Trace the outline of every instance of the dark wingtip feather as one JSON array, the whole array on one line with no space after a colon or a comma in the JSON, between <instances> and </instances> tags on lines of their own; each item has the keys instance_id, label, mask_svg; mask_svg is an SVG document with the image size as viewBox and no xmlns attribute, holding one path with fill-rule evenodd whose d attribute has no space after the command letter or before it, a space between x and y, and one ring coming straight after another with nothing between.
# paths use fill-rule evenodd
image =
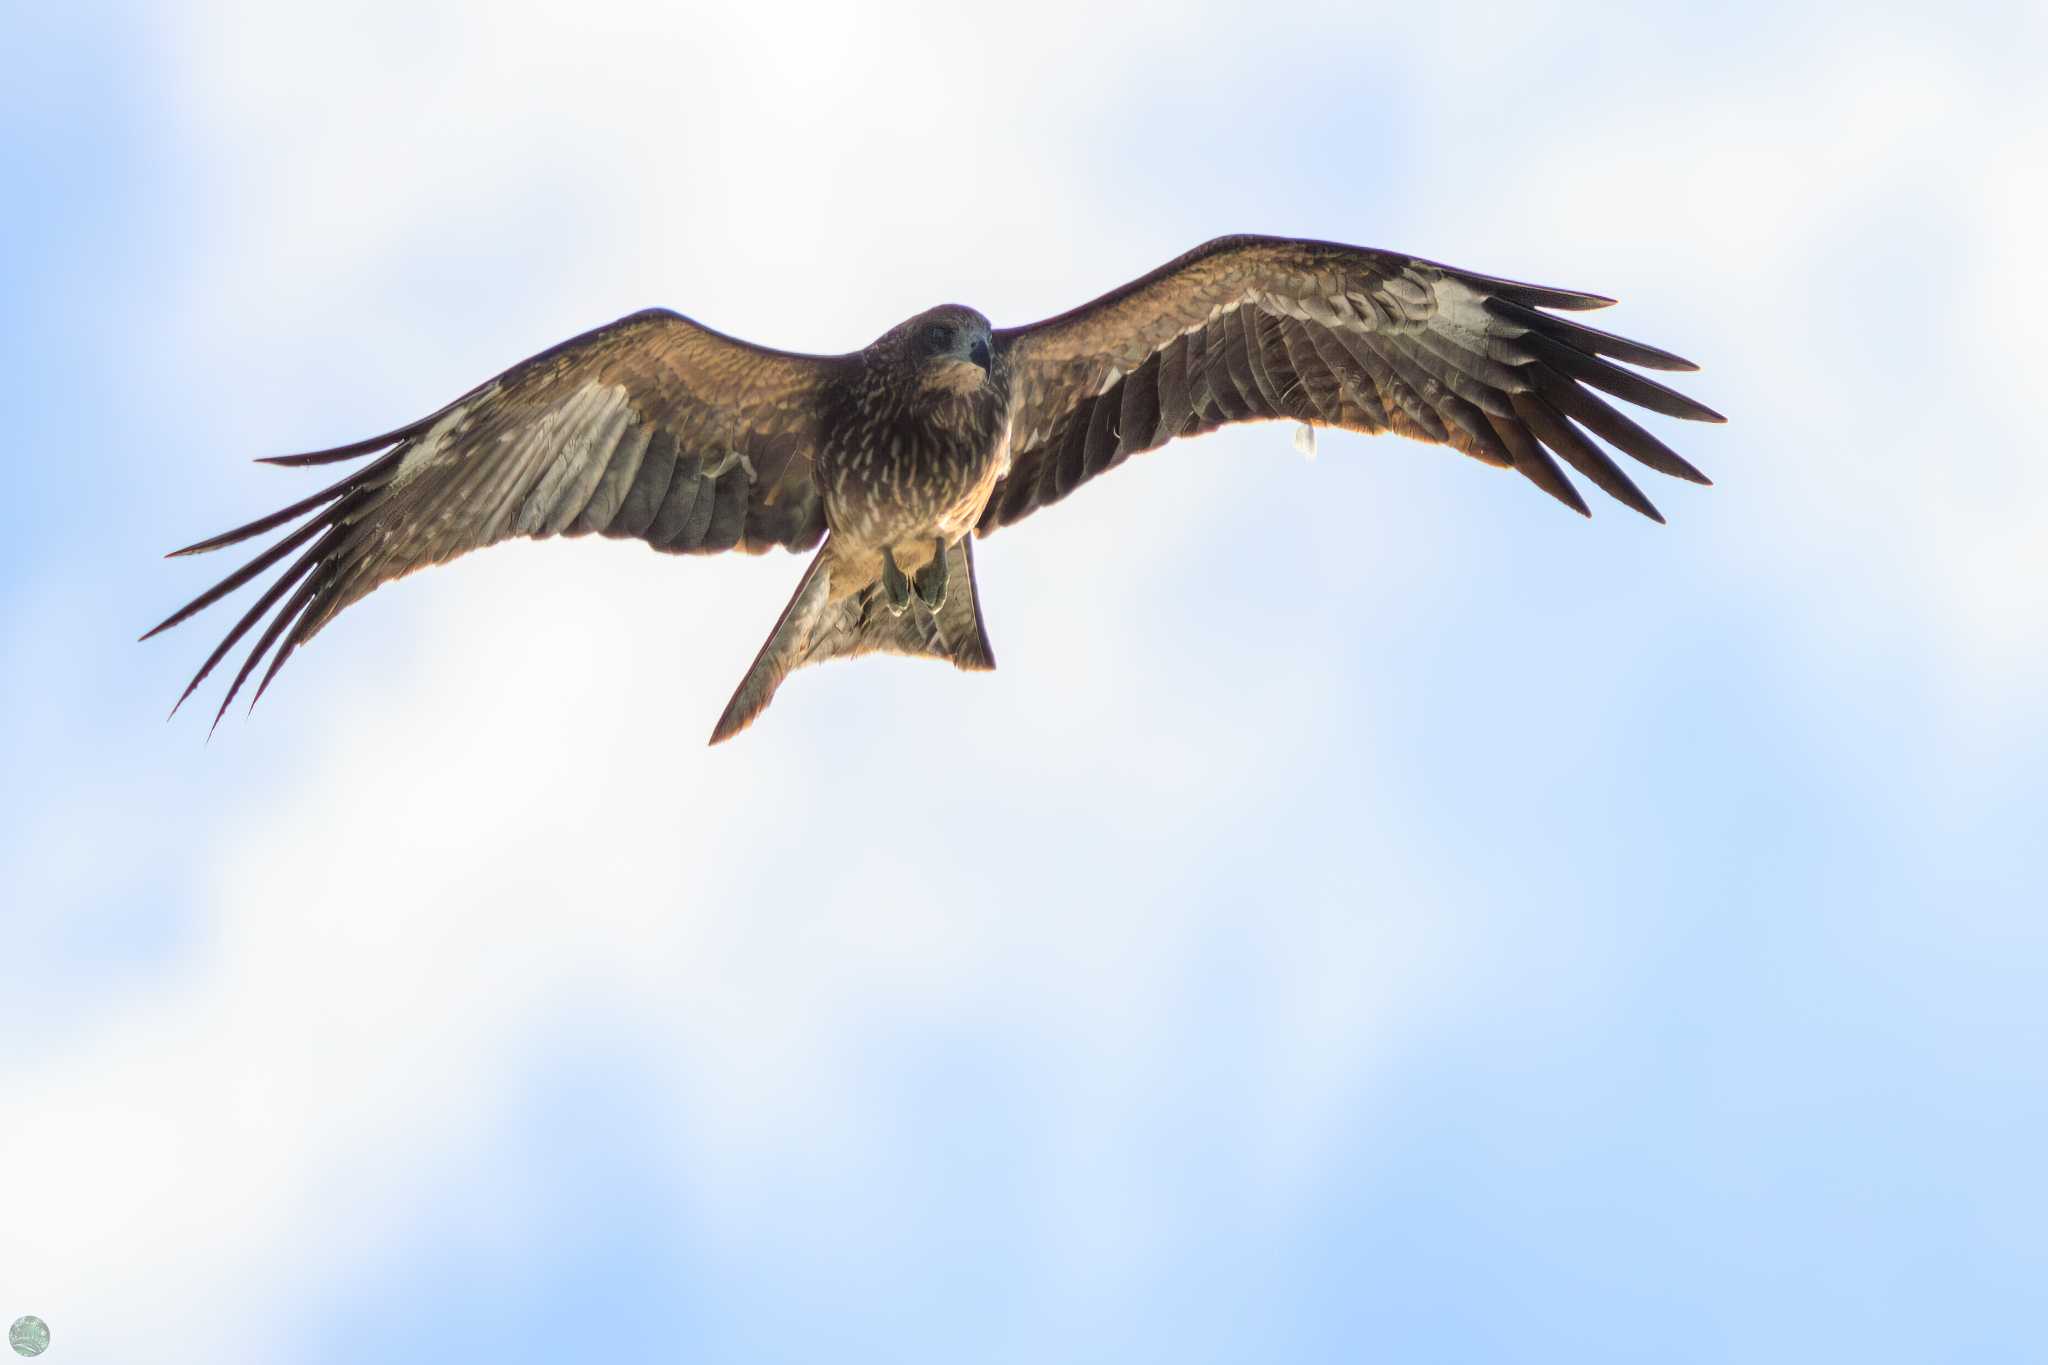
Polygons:
<instances>
[{"instance_id":1,"label":"dark wingtip feather","mask_svg":"<svg viewBox=\"0 0 2048 1365\"><path fill-rule=\"evenodd\" d=\"M328 526L325 533L279 576L212 651L194 675L172 709L173 716L234 646L283 596L317 567L323 556L331 552L344 530L342 526ZM253 654L213 721L215 726L254 663ZM259 643L259 652L267 649L281 625L275 621ZM291 607L304 605L296 596L279 622L291 613Z\"/></svg>"},{"instance_id":2,"label":"dark wingtip feather","mask_svg":"<svg viewBox=\"0 0 2048 1365\"><path fill-rule=\"evenodd\" d=\"M1590 442L1553 405L1534 394L1516 394L1512 400L1518 414L1541 443L1618 501L1642 515L1661 524L1665 518L1618 465Z\"/></svg>"},{"instance_id":3,"label":"dark wingtip feather","mask_svg":"<svg viewBox=\"0 0 2048 1365\"><path fill-rule=\"evenodd\" d=\"M272 621L249 652L223 698L208 733L217 727L225 713L247 680L275 642L279 634L294 615L293 606L299 600L300 594L294 594L294 598Z\"/></svg>"},{"instance_id":4,"label":"dark wingtip feather","mask_svg":"<svg viewBox=\"0 0 2048 1365\"><path fill-rule=\"evenodd\" d=\"M1588 292L1533 285L1515 281L1495 280L1485 277L1473 277L1480 280L1496 294L1525 306L1554 308L1569 311L1591 311L1615 305L1619 301L1611 297Z\"/></svg>"},{"instance_id":5,"label":"dark wingtip feather","mask_svg":"<svg viewBox=\"0 0 2048 1365\"><path fill-rule=\"evenodd\" d=\"M247 525L168 552L163 557L167 559L178 558L207 553L246 538L258 535L282 523L283 517L277 520L267 517Z\"/></svg>"},{"instance_id":6,"label":"dark wingtip feather","mask_svg":"<svg viewBox=\"0 0 2048 1365\"><path fill-rule=\"evenodd\" d=\"M1591 311L1614 306L1619 300L1601 295L1509 283L1506 287L1494 286L1494 290L1503 297L1530 307L1538 306L1568 311Z\"/></svg>"},{"instance_id":7,"label":"dark wingtip feather","mask_svg":"<svg viewBox=\"0 0 2048 1365\"><path fill-rule=\"evenodd\" d=\"M353 472L329 486L287 507L241 526L167 553L167 559L209 552L259 535L367 485L395 467L401 454L395 451L375 463Z\"/></svg>"},{"instance_id":8,"label":"dark wingtip feather","mask_svg":"<svg viewBox=\"0 0 2048 1365\"><path fill-rule=\"evenodd\" d=\"M1676 418L1719 423L1727 419L1689 396L1599 358L1537 330L1529 330L1519 340L1562 374L1642 407Z\"/></svg>"},{"instance_id":9,"label":"dark wingtip feather","mask_svg":"<svg viewBox=\"0 0 2048 1365\"><path fill-rule=\"evenodd\" d=\"M145 641L158 633L182 622L238 589L320 531L326 523L325 518L314 518L292 534L282 539L163 620L140 638Z\"/></svg>"},{"instance_id":10,"label":"dark wingtip feather","mask_svg":"<svg viewBox=\"0 0 2048 1365\"><path fill-rule=\"evenodd\" d=\"M1518 419L1497 417L1487 414L1485 419L1514 459L1513 467L1533 484L1572 510L1590 519L1592 510L1550 454L1539 445L1534 435Z\"/></svg>"},{"instance_id":11,"label":"dark wingtip feather","mask_svg":"<svg viewBox=\"0 0 2048 1365\"><path fill-rule=\"evenodd\" d=\"M254 462L283 467L299 467L338 462L371 454L416 435L424 430L448 410L444 409L427 417L388 432L345 445L308 453L257 458Z\"/></svg>"},{"instance_id":12,"label":"dark wingtip feather","mask_svg":"<svg viewBox=\"0 0 2048 1365\"><path fill-rule=\"evenodd\" d=\"M309 580L293 603L287 605L285 618L292 621L292 626L259 682L248 708L251 713L285 662L307 637L307 626L312 619L306 612L318 590L318 580Z\"/></svg>"},{"instance_id":13,"label":"dark wingtip feather","mask_svg":"<svg viewBox=\"0 0 2048 1365\"><path fill-rule=\"evenodd\" d=\"M1615 448L1653 470L1698 484L1711 485L1711 480L1657 437L1580 385L1567 380L1550 386L1543 391L1550 402Z\"/></svg>"},{"instance_id":14,"label":"dark wingtip feather","mask_svg":"<svg viewBox=\"0 0 2048 1365\"><path fill-rule=\"evenodd\" d=\"M1508 299L1528 307L1545 307L1571 311L1587 311L1613 306L1618 300L1607 296L1589 292L1538 285L1522 281L1486 275L1418 257L1409 257L1412 264L1439 271L1485 293Z\"/></svg>"},{"instance_id":15,"label":"dark wingtip feather","mask_svg":"<svg viewBox=\"0 0 2048 1365\"><path fill-rule=\"evenodd\" d=\"M1553 316L1506 297L1489 297L1481 304L1487 312L1513 325L1537 332L1592 355L1604 355L1646 368L1670 372L1697 372L1699 365L1673 353L1596 328Z\"/></svg>"}]
</instances>

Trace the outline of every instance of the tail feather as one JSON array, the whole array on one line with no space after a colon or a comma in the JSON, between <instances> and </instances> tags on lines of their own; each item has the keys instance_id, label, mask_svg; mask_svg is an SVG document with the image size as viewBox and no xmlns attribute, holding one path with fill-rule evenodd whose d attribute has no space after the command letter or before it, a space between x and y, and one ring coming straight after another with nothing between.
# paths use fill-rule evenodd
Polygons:
<instances>
[{"instance_id":1,"label":"tail feather","mask_svg":"<svg viewBox=\"0 0 2048 1365\"><path fill-rule=\"evenodd\" d=\"M833 554L829 538L814 557L798 587L715 727L710 743L719 744L746 728L767 708L783 680L792 672L813 664L875 652L943 659L968 672L993 670L995 663L982 620L970 536L948 550L949 592L936 613L914 596L908 609L899 615L889 612L878 582L834 602L832 591Z\"/></svg>"},{"instance_id":2,"label":"tail feather","mask_svg":"<svg viewBox=\"0 0 2048 1365\"><path fill-rule=\"evenodd\" d=\"M831 574L828 541L812 558L796 590L719 719L709 742L715 746L744 730L768 706L783 679L802 664L802 651L814 635L819 619L830 607Z\"/></svg>"}]
</instances>

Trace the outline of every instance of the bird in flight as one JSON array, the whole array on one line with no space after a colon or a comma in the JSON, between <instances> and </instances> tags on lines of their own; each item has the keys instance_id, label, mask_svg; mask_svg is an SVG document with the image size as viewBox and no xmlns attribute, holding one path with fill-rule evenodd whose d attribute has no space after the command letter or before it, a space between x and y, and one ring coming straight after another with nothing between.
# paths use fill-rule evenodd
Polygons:
<instances>
[{"instance_id":1,"label":"bird in flight","mask_svg":"<svg viewBox=\"0 0 2048 1365\"><path fill-rule=\"evenodd\" d=\"M1594 390L1671 417L1721 422L1713 410L1622 365L1673 372L1698 368L1677 356L1555 315L1610 305L1603 296L1496 279L1399 253L1310 240L1238 235L1213 241L1089 303L1029 327L995 328L975 309L947 304L909 318L857 352L832 357L782 352L736 340L665 309L641 311L540 352L414 423L344 447L266 460L285 467L369 460L343 479L277 512L172 553L205 553L299 522L290 532L144 635L175 626L284 561L285 567L200 667L178 704L267 616L213 723L268 655L257 699L293 652L342 610L387 581L507 538L591 534L638 539L669 553L816 549L791 599L713 730L714 745L750 725L794 669L875 651L940 658L968 671L994 668L974 578L973 540L1026 517L1135 454L1237 422L1267 420L1412 437L1515 471L1577 512L1591 514L1558 459L1626 506L1661 523L1661 515L1593 436L1655 471L1704 484L1707 478Z\"/></svg>"}]
</instances>

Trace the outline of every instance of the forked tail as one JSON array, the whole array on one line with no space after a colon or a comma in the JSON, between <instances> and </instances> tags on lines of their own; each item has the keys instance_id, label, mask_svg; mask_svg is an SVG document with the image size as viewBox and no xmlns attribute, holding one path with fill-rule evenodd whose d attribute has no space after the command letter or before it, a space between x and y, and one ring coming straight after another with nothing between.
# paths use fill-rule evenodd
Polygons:
<instances>
[{"instance_id":1,"label":"forked tail","mask_svg":"<svg viewBox=\"0 0 2048 1365\"><path fill-rule=\"evenodd\" d=\"M746 729L770 703L783 680L800 667L875 652L941 658L966 671L988 671L995 666L981 617L970 535L948 550L948 592L935 612L913 593L908 610L891 614L878 581L834 604L830 585L834 562L830 537L813 557L797 589L715 727L710 743L715 745Z\"/></svg>"}]
</instances>

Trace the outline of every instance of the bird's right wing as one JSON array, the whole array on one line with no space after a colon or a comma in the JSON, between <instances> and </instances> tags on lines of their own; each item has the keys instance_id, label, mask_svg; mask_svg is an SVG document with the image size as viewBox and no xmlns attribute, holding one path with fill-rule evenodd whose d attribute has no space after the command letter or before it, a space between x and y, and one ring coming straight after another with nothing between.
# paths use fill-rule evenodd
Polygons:
<instances>
[{"instance_id":1,"label":"bird's right wing","mask_svg":"<svg viewBox=\"0 0 2048 1365\"><path fill-rule=\"evenodd\" d=\"M590 534L637 538L675 554L812 548L826 531L822 502L812 474L822 392L840 361L768 350L728 338L665 310L648 310L584 334L520 363L428 417L378 437L326 451L268 460L287 467L379 456L332 486L269 516L174 552L178 556L217 549L306 518L297 528L148 632L145 639L184 620L297 553L207 659L179 700L180 705L234 645L283 599L228 691L214 722L271 648L282 641L256 690L259 697L288 656L344 608L391 579L508 538Z\"/></svg>"}]
</instances>

